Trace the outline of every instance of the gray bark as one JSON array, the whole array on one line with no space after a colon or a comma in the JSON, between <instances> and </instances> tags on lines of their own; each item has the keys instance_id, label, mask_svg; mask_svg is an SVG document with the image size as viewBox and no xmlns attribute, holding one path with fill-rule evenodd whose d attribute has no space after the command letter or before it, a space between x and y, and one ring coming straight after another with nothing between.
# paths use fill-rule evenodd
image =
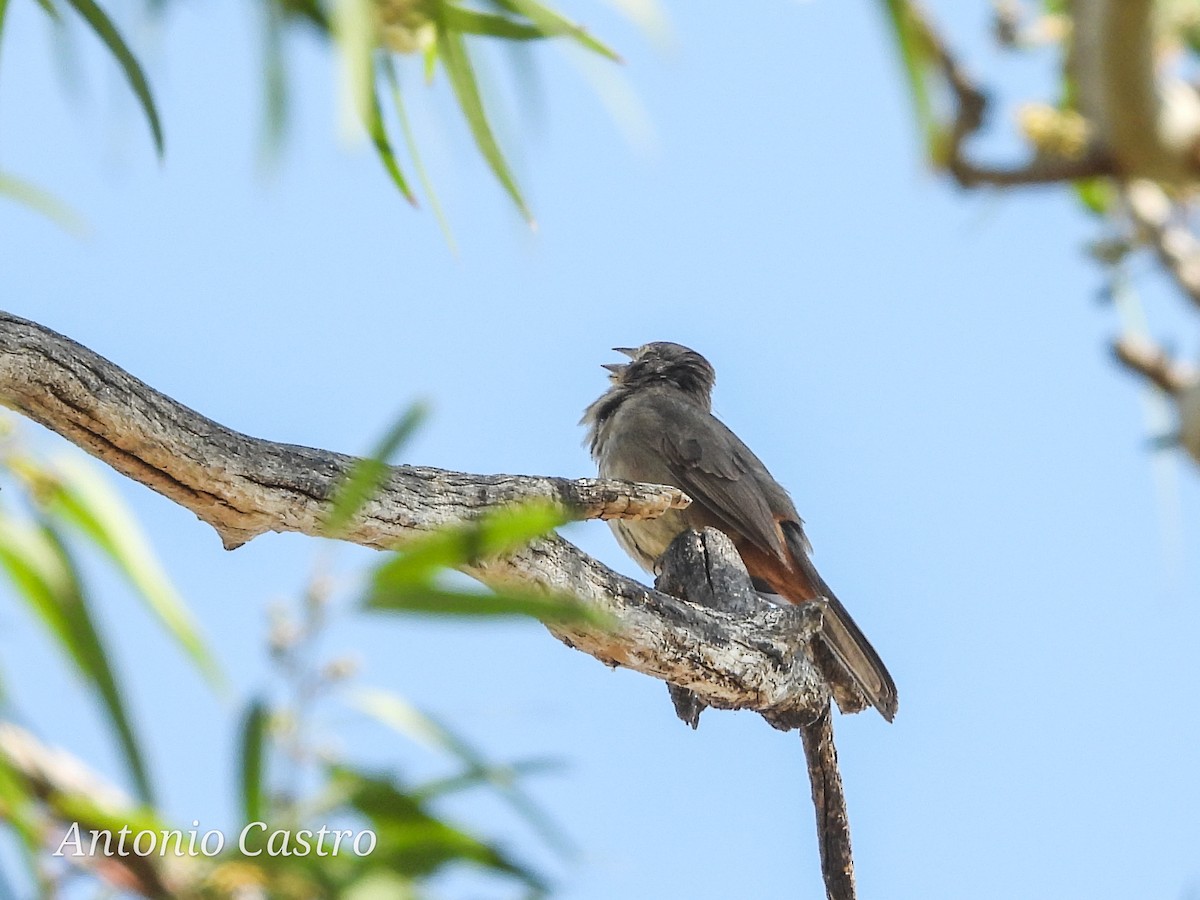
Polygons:
<instances>
[{"instance_id":1,"label":"gray bark","mask_svg":"<svg viewBox=\"0 0 1200 900\"><path fill-rule=\"evenodd\" d=\"M117 470L185 507L214 528L229 550L267 531L324 535L322 524L341 481L354 459L343 454L253 438L226 428L157 391L94 352L38 324L0 312L0 403L50 428ZM614 630L576 624L546 626L557 638L611 666L624 666L690 690L706 706L757 710L775 724L805 721L827 706L830 687L814 662L810 641L820 617L812 608L778 608L761 601L741 610L712 609L650 589L611 570L558 536L549 536L506 556L480 560L463 570L488 586L573 595L616 621ZM430 530L472 519L504 505L534 500L551 501L574 518L651 517L690 501L676 488L613 481L506 475L475 475L425 467L399 466L337 537L374 548L393 549ZM850 710L861 708L861 699L835 682L834 689Z\"/></svg>"},{"instance_id":2,"label":"gray bark","mask_svg":"<svg viewBox=\"0 0 1200 900\"><path fill-rule=\"evenodd\" d=\"M794 714L784 719L772 717L772 724L782 728L800 728L813 800L822 871L828 900L854 900L856 893L848 816L833 734L830 705L827 699L821 708L802 715ZM701 533L690 531L680 534L663 555L657 588L709 608L722 609L738 615L752 614L764 601L754 591L749 574L729 537L708 527ZM706 704L694 691L669 683L670 694L678 716L695 729ZM821 608L817 603L801 607L814 633L819 635ZM830 656L826 671L831 683L852 684Z\"/></svg>"}]
</instances>

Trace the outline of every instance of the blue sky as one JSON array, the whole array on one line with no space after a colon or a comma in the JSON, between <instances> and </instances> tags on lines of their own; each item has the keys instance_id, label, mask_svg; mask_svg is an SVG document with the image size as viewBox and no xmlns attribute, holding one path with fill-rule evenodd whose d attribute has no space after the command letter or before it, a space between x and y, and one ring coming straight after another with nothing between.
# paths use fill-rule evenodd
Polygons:
<instances>
[{"instance_id":1,"label":"blue sky","mask_svg":"<svg viewBox=\"0 0 1200 900\"><path fill-rule=\"evenodd\" d=\"M339 138L332 62L304 39L294 43L295 123L281 165L265 176L259 164L259 55L253 12L226 0L174 8L162 29L135 30L163 113L168 153L160 166L122 80L85 35L82 96L66 101L34 4L12 3L0 67L0 168L52 188L86 216L93 234L82 242L12 204L0 205L0 271L7 309L68 334L193 408L250 435L361 453L409 401L427 399L435 412L405 459L451 469L584 476L593 473L576 420L603 387L610 347L671 339L701 350L718 368L715 408L790 488L816 546L816 562L887 661L900 688L900 713L892 726L870 713L836 721L862 896L894 898L1180 897L1200 886L1200 775L1194 763L1200 708L1196 691L1197 571L1189 529L1164 528L1137 388L1105 353L1116 316L1094 300L1103 280L1081 247L1101 232L1063 192L962 195L925 169L883 22L873 3L674 4L672 41L658 46L599 3L573 3L572 12L618 48L655 133L651 148L628 145L566 52L534 52L543 100L533 113L512 112L502 129L540 227L531 235L479 161L442 87L414 91L414 117L461 250L452 255L429 212L407 209L366 147ZM498 759L547 754L567 761L565 772L529 784L584 851L565 866L490 798L462 798L447 809L548 868L565 898L822 896L801 745L750 714L708 714L695 734L674 719L663 685L565 649L534 623L478 626L345 615L332 625L325 648L361 659L361 683L391 688L452 723ZM118 482L234 679L235 702L215 699L120 586L96 572L97 594L170 815L227 828L238 824L232 786L236 701L272 685L265 659L266 604L297 593L323 553L347 589L374 555L290 535L262 537L232 554L193 516L134 483ZM120 768L93 706L0 586L0 656L12 690L41 732L119 779ZM445 762L345 713L329 715L324 731L350 755L415 776L445 773ZM977 70L1032 91L1038 68L1004 63L986 44L987 3L935 6ZM602 523L579 524L566 535L612 566L637 575ZM1160 327L1179 316L1144 262L1135 268ZM1179 468L1185 522L1197 505L1193 472ZM464 883L446 882L447 896L493 896ZM29 426L53 453L64 443Z\"/></svg>"}]
</instances>

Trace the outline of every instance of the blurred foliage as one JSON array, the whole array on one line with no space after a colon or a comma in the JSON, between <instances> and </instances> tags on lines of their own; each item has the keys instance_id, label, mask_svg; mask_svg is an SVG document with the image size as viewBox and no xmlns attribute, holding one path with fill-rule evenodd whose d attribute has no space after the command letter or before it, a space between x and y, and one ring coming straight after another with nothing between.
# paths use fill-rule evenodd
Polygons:
<instances>
[{"instance_id":1,"label":"blurred foliage","mask_svg":"<svg viewBox=\"0 0 1200 900\"><path fill-rule=\"evenodd\" d=\"M547 622L584 623L604 627L608 621L594 609L571 598L512 590L487 593L455 590L444 586L440 577L443 573L515 550L566 522L563 511L540 504L529 504L487 514L472 522L446 528L406 544L404 551L375 569L364 602L368 609L470 617L531 616Z\"/></svg>"},{"instance_id":2,"label":"blurred foliage","mask_svg":"<svg viewBox=\"0 0 1200 900\"><path fill-rule=\"evenodd\" d=\"M2 420L6 433L0 444L0 563L17 597L43 626L64 659L98 698L141 799L150 803L153 795L144 759L108 649L98 625L71 544L76 543L99 554L125 579L135 595L160 622L167 633L214 685L221 682L219 670L192 617L156 561L145 536L123 504L92 468L70 459L43 460L21 445L8 418Z\"/></svg>"},{"instance_id":3,"label":"blurred foliage","mask_svg":"<svg viewBox=\"0 0 1200 900\"><path fill-rule=\"evenodd\" d=\"M63 750L48 750L12 721L20 715L17 697L0 700L0 822L22 848L28 877L44 897L56 894L65 880L86 880L100 896L114 889L143 895L196 898L279 897L421 898L429 894L428 880L451 870L470 870L523 898L545 896L548 880L504 846L448 819L437 810L442 799L477 787L494 793L557 854L567 858L573 849L561 830L520 785L525 778L557 768L545 758L496 763L449 727L388 690L349 686L358 667L351 657L324 658L322 644L332 611L330 580L314 576L296 609L277 607L271 611L268 646L279 688L248 700L235 726L238 766L233 792L244 820L222 831L226 844L216 855L52 857L74 822L86 846L92 830L181 831L184 847L194 829L172 821L157 805L150 774L117 669L74 555L84 550L119 573L180 650L213 685L223 684L214 658L127 509L94 470L71 459L46 462L27 450L11 429L0 444L0 562L17 601L43 626L60 655L97 697L122 756L137 799L131 799ZM444 586L444 571L516 548L562 524L562 513L536 506L502 511L477 522L432 533L400 555L388 554L369 578L370 607L435 613L444 602L451 613L487 616L522 614L558 621L591 618L573 600L478 594ZM327 721L349 709L433 751L450 763L446 772L430 781L409 783L398 772L365 770L332 749ZM374 494L387 486L388 460L398 452L426 415L418 404L400 415L369 457L350 465L327 520L330 533L344 533L369 512ZM338 855L317 855L318 843L328 852L336 829L362 835L363 856L355 852L349 838ZM311 847L308 855L273 853L285 845L295 850L303 839Z\"/></svg>"},{"instance_id":4,"label":"blurred foliage","mask_svg":"<svg viewBox=\"0 0 1200 900\"><path fill-rule=\"evenodd\" d=\"M927 155L935 165L943 164L942 150L945 134L949 131L950 123L936 110L933 97L940 85L940 71L934 49L919 9L907 0L880 0L897 50L903 66L914 115L923 138Z\"/></svg>"},{"instance_id":5,"label":"blurred foliage","mask_svg":"<svg viewBox=\"0 0 1200 900\"><path fill-rule=\"evenodd\" d=\"M1078 108L1077 92L1069 65L1073 32L1070 5L1063 0L992 0L993 17L992 32L999 50L1013 54L1034 55L1047 63L1052 79L1047 88L1048 101L1023 101L1016 105L1014 125L1034 158L1078 159L1087 151L1092 136L1089 124ZM927 159L936 169L948 165L947 140L955 125L954 93L941 58L941 41L923 4L909 0L876 0L884 14L891 40L901 61L916 124L924 142ZM1159 0L1156 9L1159 65L1164 68L1195 66L1195 56L1200 50L1200 3L1195 0ZM1110 178L1084 178L1071 184L1083 210L1102 217L1113 210L1117 192Z\"/></svg>"},{"instance_id":6,"label":"blurred foliage","mask_svg":"<svg viewBox=\"0 0 1200 900\"><path fill-rule=\"evenodd\" d=\"M397 55L421 57L427 83L433 81L439 69L444 72L480 155L523 216L533 225L533 218L493 129L468 39L523 42L562 38L615 62L619 55L580 26L537 0L488 0L482 7L458 0L260 0L263 24L263 90L268 154L276 153L285 136L290 105L286 47L289 31L305 30L328 42L340 59L347 103L359 121L395 187L414 206L418 201L395 147L395 130L398 126L415 171L440 220L437 199L425 174L407 120L393 60ZM158 156L164 156L166 139L154 93L139 60L108 13L96 0L30 0L61 29L70 14L82 20L102 43L122 73L141 108ZM78 232L79 218L46 192L0 171L0 195L21 202ZM168 0L144 0L145 15L162 15ZM395 123L390 122L378 98L385 91L392 95ZM0 44L9 1L0 0ZM72 53L75 47L64 44L61 52Z\"/></svg>"}]
</instances>

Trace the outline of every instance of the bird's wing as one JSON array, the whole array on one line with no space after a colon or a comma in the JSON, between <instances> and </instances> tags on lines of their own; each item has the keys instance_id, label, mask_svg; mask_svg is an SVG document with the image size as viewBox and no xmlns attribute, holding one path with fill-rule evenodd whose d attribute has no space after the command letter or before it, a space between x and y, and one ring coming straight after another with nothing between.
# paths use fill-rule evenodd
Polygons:
<instances>
[{"instance_id":1,"label":"bird's wing","mask_svg":"<svg viewBox=\"0 0 1200 900\"><path fill-rule=\"evenodd\" d=\"M724 524L729 533L743 536L763 552L782 559L785 552L767 496L758 483L758 470L765 471L761 463L736 435L708 413L700 413L664 430L661 435L663 457L674 479L674 483Z\"/></svg>"}]
</instances>

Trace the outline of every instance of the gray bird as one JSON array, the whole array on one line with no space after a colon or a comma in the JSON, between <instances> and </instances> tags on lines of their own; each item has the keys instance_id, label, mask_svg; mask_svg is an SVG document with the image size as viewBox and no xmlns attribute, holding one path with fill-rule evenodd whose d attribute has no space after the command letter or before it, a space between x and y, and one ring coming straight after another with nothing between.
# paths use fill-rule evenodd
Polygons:
<instances>
[{"instance_id":1,"label":"gray bird","mask_svg":"<svg viewBox=\"0 0 1200 900\"><path fill-rule=\"evenodd\" d=\"M609 521L621 547L650 573L675 537L686 530L712 526L728 535L737 548L757 589L797 604L822 597L827 605L823 635L834 653L881 715L891 722L897 709L897 689L880 657L814 567L802 521L789 496L754 453L710 411L716 371L702 355L679 344L657 341L635 349L614 348L630 357L630 363L609 365L611 387L586 409L581 424L588 425L588 443L602 477L676 486L694 501L684 510L671 510L657 519Z\"/></svg>"}]
</instances>

